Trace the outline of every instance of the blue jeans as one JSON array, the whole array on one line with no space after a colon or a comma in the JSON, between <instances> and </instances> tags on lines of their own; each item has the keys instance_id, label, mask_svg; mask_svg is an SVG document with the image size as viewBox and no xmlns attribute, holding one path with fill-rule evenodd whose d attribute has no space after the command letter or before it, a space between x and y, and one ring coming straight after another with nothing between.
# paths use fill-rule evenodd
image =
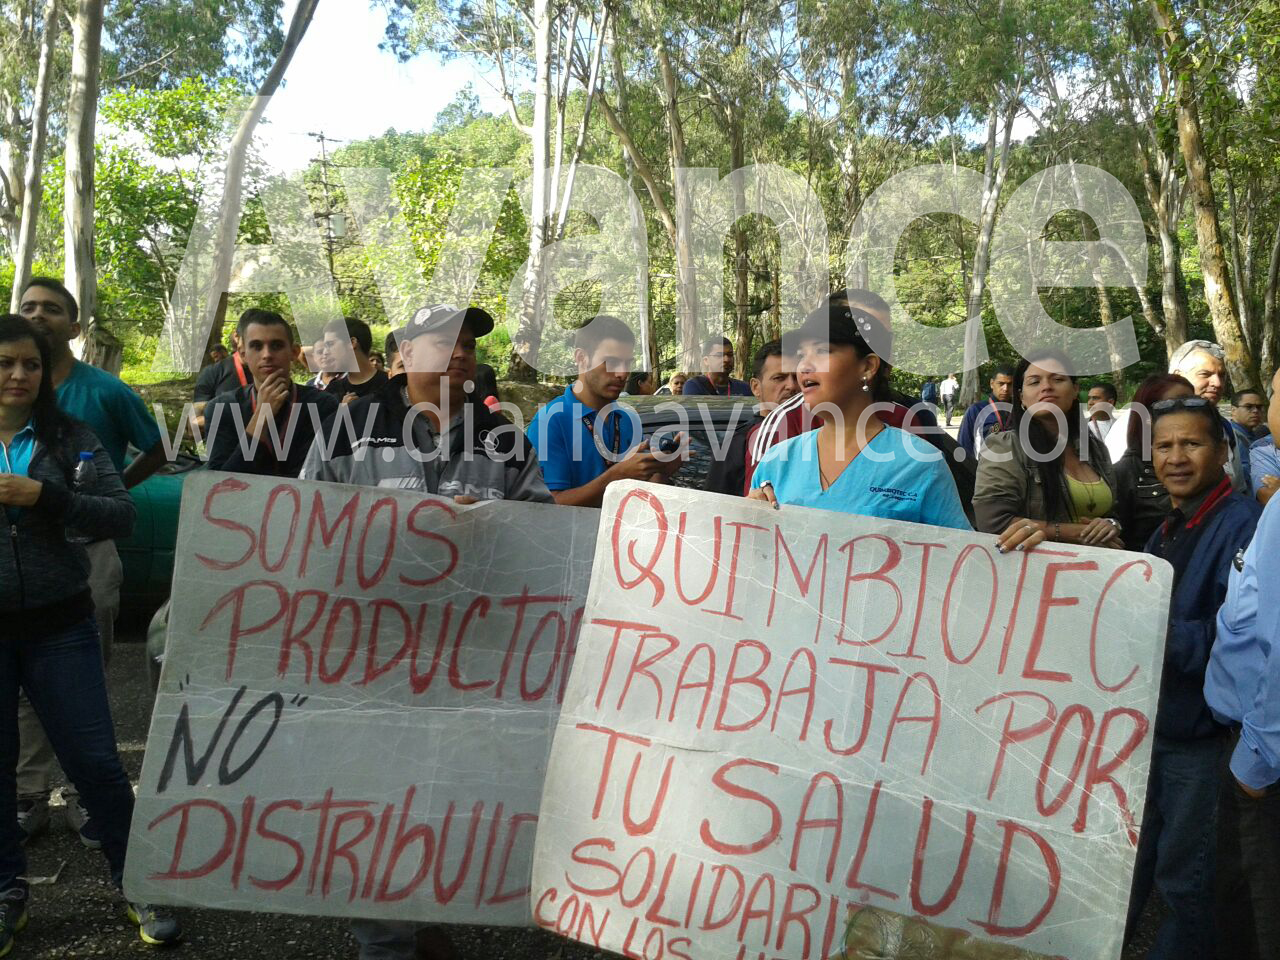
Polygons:
<instances>
[{"instance_id":1,"label":"blue jeans","mask_svg":"<svg viewBox=\"0 0 1280 960\"><path fill-rule=\"evenodd\" d=\"M1147 798L1130 897L1126 942L1136 928L1153 886L1159 891L1169 908L1148 956L1149 960L1206 960L1215 956L1216 940L1213 908L1217 810L1221 768L1228 741L1225 736L1189 741L1177 741L1157 736L1154 740Z\"/></svg>"},{"instance_id":2,"label":"blue jeans","mask_svg":"<svg viewBox=\"0 0 1280 960\"><path fill-rule=\"evenodd\" d=\"M88 815L101 827L103 850L117 887L121 883L134 801L130 783L119 758L109 705L97 627L91 617L73 627L41 639L0 640L0 893L25 887L26 859L17 825L15 772L19 753L17 706L19 689L26 693L69 780L78 791Z\"/></svg>"}]
</instances>

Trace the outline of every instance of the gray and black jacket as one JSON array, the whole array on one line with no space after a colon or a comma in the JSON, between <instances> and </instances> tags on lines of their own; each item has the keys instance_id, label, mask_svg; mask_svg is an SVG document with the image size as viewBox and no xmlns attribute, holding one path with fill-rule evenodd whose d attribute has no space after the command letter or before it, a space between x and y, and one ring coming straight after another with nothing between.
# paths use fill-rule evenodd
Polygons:
<instances>
[{"instance_id":1,"label":"gray and black jacket","mask_svg":"<svg viewBox=\"0 0 1280 960\"><path fill-rule=\"evenodd\" d=\"M554 501L544 482L537 456L522 430L478 404L465 403L441 436L426 416L411 410L404 375L390 380L383 389L346 405L330 420L307 454L300 476L305 479L414 490L446 497L467 496L480 500L506 499L550 503Z\"/></svg>"},{"instance_id":2,"label":"gray and black jacket","mask_svg":"<svg viewBox=\"0 0 1280 960\"><path fill-rule=\"evenodd\" d=\"M136 510L119 474L96 436L83 424L76 421L55 449L37 441L27 475L43 484L37 504L21 510L14 519L0 507L9 543L0 550L0 641L47 636L65 629L91 615L93 609L88 586L89 562L84 546L67 541L66 530L69 526L96 540L126 538L132 531ZM73 491L74 469L81 451L92 451L98 482L91 493Z\"/></svg>"}]
</instances>

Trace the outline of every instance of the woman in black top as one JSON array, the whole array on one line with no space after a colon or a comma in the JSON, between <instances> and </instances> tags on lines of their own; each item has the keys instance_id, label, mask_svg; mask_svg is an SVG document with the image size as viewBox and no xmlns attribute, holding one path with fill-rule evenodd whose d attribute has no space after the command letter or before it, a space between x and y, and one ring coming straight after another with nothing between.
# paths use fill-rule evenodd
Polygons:
<instances>
[{"instance_id":1,"label":"woman in black top","mask_svg":"<svg viewBox=\"0 0 1280 960\"><path fill-rule=\"evenodd\" d=\"M1143 551L1153 532L1168 515L1171 508L1169 495L1156 477L1152 464L1151 451L1150 407L1161 400L1195 396L1194 388L1188 380L1178 374L1164 373L1153 375L1144 380L1135 393L1127 422L1127 450L1115 466L1117 484L1115 513L1122 527L1125 550Z\"/></svg>"},{"instance_id":2,"label":"woman in black top","mask_svg":"<svg viewBox=\"0 0 1280 960\"><path fill-rule=\"evenodd\" d=\"M20 689L26 693L66 774L78 790L92 821L100 825L103 851L117 887L121 883L134 801L131 785L119 759L109 707L99 640L87 578L90 564L80 540L127 537L134 523L135 507L108 455L89 428L68 418L56 407L48 342L30 321L11 314L0 318L0 516L7 527L9 546L0 550L0 956L8 953L27 920L27 866L17 819L15 774L18 758L17 700ZM126 904L126 915L139 927L142 940L155 944L173 942L181 934L175 921L142 904Z\"/></svg>"}]
</instances>

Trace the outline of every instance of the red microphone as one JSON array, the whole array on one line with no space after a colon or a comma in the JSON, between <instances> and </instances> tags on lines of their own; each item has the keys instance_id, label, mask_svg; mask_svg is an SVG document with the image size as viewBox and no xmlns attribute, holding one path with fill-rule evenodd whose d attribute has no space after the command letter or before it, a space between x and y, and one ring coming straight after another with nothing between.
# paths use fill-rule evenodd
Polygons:
<instances>
[{"instance_id":1,"label":"red microphone","mask_svg":"<svg viewBox=\"0 0 1280 960\"><path fill-rule=\"evenodd\" d=\"M491 395L486 397L483 402L486 408L492 413L497 414L501 412L501 405L499 400L495 396Z\"/></svg>"}]
</instances>

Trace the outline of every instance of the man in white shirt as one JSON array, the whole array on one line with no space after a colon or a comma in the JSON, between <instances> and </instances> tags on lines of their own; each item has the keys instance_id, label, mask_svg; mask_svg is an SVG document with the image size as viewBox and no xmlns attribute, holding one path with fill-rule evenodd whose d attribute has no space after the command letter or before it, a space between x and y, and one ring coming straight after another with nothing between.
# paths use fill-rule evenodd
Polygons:
<instances>
[{"instance_id":1,"label":"man in white shirt","mask_svg":"<svg viewBox=\"0 0 1280 960\"><path fill-rule=\"evenodd\" d=\"M1089 388L1087 404L1089 430L1101 441L1105 441L1115 422L1113 415L1118 398L1118 394L1114 385L1104 381Z\"/></svg>"},{"instance_id":2,"label":"man in white shirt","mask_svg":"<svg viewBox=\"0 0 1280 960\"><path fill-rule=\"evenodd\" d=\"M945 413L946 426L950 427L952 417L956 404L956 400L959 389L959 382L955 374L949 374L946 380L941 384L940 392Z\"/></svg>"}]
</instances>

